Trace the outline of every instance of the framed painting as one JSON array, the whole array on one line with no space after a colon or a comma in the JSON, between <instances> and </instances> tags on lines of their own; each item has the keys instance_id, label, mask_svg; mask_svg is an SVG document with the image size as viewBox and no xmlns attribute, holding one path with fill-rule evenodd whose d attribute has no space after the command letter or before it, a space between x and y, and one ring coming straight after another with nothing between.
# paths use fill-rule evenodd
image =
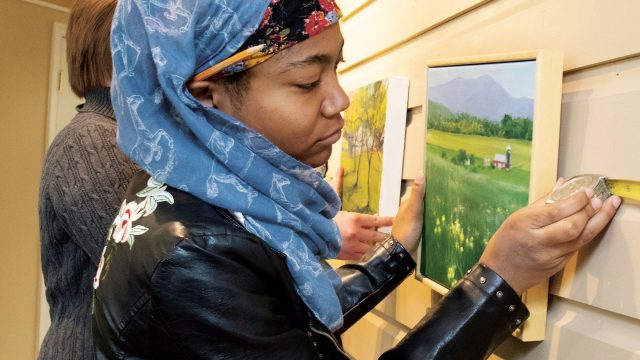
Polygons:
<instances>
[{"instance_id":1,"label":"framed painting","mask_svg":"<svg viewBox=\"0 0 640 360\"><path fill-rule=\"evenodd\" d=\"M345 124L342 137L340 165L344 170L343 184L341 197L343 210L371 214L393 216L397 212L400 198L402 167L406 123L409 81L405 78L389 77L358 88L349 93L351 104L344 114Z\"/></svg>"},{"instance_id":2,"label":"framed painting","mask_svg":"<svg viewBox=\"0 0 640 360\"><path fill-rule=\"evenodd\" d=\"M477 262L492 235L510 214L550 192L556 182L560 120L560 109L562 90L562 54L555 51L537 51L522 53L433 61L426 65L425 134L425 175L428 180L426 187L423 236L420 248L417 278L438 292L445 293ZM548 284L544 283L527 291L522 298L532 314L515 335L524 341L544 340L546 317Z\"/></svg>"}]
</instances>

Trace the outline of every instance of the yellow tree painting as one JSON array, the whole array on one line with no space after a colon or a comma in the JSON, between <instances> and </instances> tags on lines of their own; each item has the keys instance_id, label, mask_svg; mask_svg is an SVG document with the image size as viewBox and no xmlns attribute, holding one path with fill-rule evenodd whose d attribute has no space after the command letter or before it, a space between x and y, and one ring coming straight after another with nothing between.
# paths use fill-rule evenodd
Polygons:
<instances>
[{"instance_id":1,"label":"yellow tree painting","mask_svg":"<svg viewBox=\"0 0 640 360\"><path fill-rule=\"evenodd\" d=\"M351 93L351 105L344 113L345 123L343 134L341 161L341 166L344 170L343 188L342 193L343 210L372 214L378 213L381 185L383 150L385 138L385 127L387 108L388 80L381 80L357 89Z\"/></svg>"}]
</instances>

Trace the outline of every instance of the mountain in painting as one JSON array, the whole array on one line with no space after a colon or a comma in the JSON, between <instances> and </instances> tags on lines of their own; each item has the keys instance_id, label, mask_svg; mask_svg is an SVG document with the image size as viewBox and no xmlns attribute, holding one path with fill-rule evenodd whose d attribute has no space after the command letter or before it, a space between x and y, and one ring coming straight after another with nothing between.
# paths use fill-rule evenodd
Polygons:
<instances>
[{"instance_id":1,"label":"mountain in painting","mask_svg":"<svg viewBox=\"0 0 640 360\"><path fill-rule=\"evenodd\" d=\"M459 77L440 85L430 87L428 91L429 100L443 104L450 110L456 113L465 112L481 118L485 118L494 121L500 121L506 113L514 117L523 117L533 120L533 107L534 103L533 99L523 97L517 98L512 97L494 78L488 75L484 75L479 77L471 79L464 79Z\"/></svg>"}]
</instances>

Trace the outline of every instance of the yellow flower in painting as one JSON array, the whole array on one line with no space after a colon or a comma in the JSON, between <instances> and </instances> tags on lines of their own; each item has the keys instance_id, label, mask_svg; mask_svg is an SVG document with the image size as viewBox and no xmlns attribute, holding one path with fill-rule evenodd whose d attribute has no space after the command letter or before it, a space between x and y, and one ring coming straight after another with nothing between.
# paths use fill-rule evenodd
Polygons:
<instances>
[{"instance_id":1,"label":"yellow flower in painting","mask_svg":"<svg viewBox=\"0 0 640 360\"><path fill-rule=\"evenodd\" d=\"M449 266L447 270L447 277L449 281L451 281L455 280L455 266Z\"/></svg>"}]
</instances>

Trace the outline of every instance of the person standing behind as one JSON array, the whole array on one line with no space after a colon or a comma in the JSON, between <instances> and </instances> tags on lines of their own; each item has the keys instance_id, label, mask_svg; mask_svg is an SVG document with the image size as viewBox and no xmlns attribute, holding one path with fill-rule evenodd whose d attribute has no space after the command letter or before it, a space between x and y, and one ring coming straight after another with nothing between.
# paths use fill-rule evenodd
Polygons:
<instances>
[{"instance_id":1,"label":"person standing behind","mask_svg":"<svg viewBox=\"0 0 640 360\"><path fill-rule=\"evenodd\" d=\"M77 0L72 8L66 35L69 82L74 93L87 101L77 107L78 114L54 139L46 156L40 185L39 210L42 270L46 287L46 297L50 308L51 324L41 347L38 359L93 359L95 355L91 324L91 307L92 281L97 269L108 228L116 215L130 179L137 170L136 165L122 154L116 143L116 122L111 105L109 89L112 67L109 37L111 23L117 0Z\"/></svg>"}]
</instances>

